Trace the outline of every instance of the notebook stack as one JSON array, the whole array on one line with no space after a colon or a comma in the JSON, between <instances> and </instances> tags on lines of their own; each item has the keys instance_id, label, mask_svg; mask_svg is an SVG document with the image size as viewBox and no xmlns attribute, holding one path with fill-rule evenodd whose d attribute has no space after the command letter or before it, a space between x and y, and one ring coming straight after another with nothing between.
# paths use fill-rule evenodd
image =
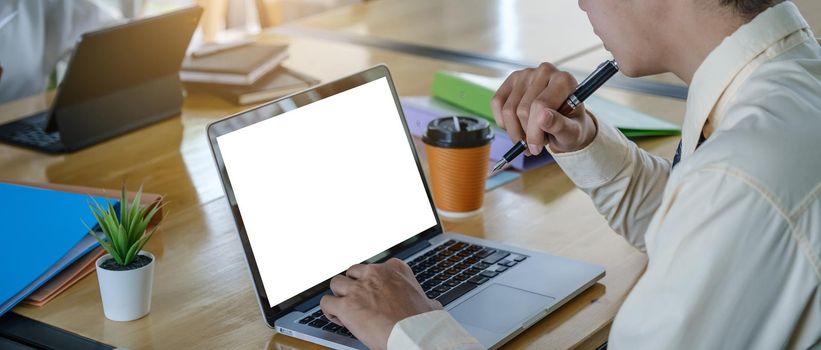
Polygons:
<instances>
[{"instance_id":1,"label":"notebook stack","mask_svg":"<svg viewBox=\"0 0 821 350\"><path fill-rule=\"evenodd\" d=\"M205 92L220 96L236 104L242 105L263 102L287 95L304 89L316 84L318 80L282 66L281 63L288 57L287 46L244 41L236 45L216 45L202 48L185 59L180 74L181 80L186 83L187 90L195 92Z\"/></svg>"}]
</instances>

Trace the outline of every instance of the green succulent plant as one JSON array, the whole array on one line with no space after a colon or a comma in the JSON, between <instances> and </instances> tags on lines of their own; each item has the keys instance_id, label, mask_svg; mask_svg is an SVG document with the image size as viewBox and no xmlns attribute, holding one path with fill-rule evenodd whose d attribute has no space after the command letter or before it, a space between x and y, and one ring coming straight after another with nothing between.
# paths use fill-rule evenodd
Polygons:
<instances>
[{"instance_id":1,"label":"green succulent plant","mask_svg":"<svg viewBox=\"0 0 821 350\"><path fill-rule=\"evenodd\" d=\"M127 266L134 260L138 253L158 229L158 225L149 231L146 230L151 219L161 209L163 205L150 205L143 207L139 206L142 193L142 186L129 205L126 186L123 184L118 211L111 201L106 200L105 206L92 199L89 206L104 236L99 235L89 228L89 232L112 257L120 266Z\"/></svg>"}]
</instances>

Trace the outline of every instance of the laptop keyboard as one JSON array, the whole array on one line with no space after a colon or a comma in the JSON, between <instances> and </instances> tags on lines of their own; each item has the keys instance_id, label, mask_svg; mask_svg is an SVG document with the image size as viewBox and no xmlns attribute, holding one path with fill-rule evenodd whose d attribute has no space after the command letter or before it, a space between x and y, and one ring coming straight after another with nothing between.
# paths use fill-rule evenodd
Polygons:
<instances>
[{"instance_id":1,"label":"laptop keyboard","mask_svg":"<svg viewBox=\"0 0 821 350\"><path fill-rule=\"evenodd\" d=\"M527 256L454 240L450 240L417 257L408 262L428 298L434 299L446 306L463 295L514 267L520 262L525 260ZM331 322L324 315L320 309L298 321L304 324L356 339L347 329Z\"/></svg>"},{"instance_id":2,"label":"laptop keyboard","mask_svg":"<svg viewBox=\"0 0 821 350\"><path fill-rule=\"evenodd\" d=\"M459 241L451 240L412 260L409 264L416 276L427 296L438 301L445 306L484 283L513 267L520 262L526 260L526 256Z\"/></svg>"},{"instance_id":3,"label":"laptop keyboard","mask_svg":"<svg viewBox=\"0 0 821 350\"><path fill-rule=\"evenodd\" d=\"M298 322L301 324L306 324L312 327L322 329L328 331L332 333L336 333L354 339L356 339L348 329L344 327L338 325L328 320L321 310L317 310L310 315L303 318Z\"/></svg>"},{"instance_id":4,"label":"laptop keyboard","mask_svg":"<svg viewBox=\"0 0 821 350\"><path fill-rule=\"evenodd\" d=\"M48 120L48 112L43 112L24 119L3 125L0 125L0 139L7 141L12 143L50 151L57 151L63 148L60 136L58 132L48 133L43 130Z\"/></svg>"}]
</instances>

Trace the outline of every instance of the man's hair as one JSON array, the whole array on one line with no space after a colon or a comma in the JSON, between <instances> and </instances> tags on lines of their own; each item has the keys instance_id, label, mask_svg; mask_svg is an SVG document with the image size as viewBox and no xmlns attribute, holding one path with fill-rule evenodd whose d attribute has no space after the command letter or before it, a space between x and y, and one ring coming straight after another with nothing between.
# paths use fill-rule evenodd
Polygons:
<instances>
[{"instance_id":1,"label":"man's hair","mask_svg":"<svg viewBox=\"0 0 821 350\"><path fill-rule=\"evenodd\" d=\"M753 17L770 7L786 0L720 0L720 4L726 6L731 6L735 12L745 17Z\"/></svg>"}]
</instances>

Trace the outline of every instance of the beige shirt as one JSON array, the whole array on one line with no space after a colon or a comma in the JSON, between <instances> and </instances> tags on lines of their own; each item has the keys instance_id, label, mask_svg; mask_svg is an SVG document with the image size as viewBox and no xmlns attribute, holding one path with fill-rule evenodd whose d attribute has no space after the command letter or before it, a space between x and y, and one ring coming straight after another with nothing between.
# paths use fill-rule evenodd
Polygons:
<instances>
[{"instance_id":1,"label":"beige shirt","mask_svg":"<svg viewBox=\"0 0 821 350\"><path fill-rule=\"evenodd\" d=\"M794 4L788 1L765 11L722 42L702 63L690 86L682 137L682 161L671 171L671 161L645 153L611 126L600 123L597 136L585 150L554 155L559 165L581 190L586 191L612 228L649 256L647 269L624 302L613 323L608 346L612 349L802 349L821 347L821 105L821 48ZM392 349L473 349L481 346L443 310L406 318L394 327L387 346ZM709 138L696 150L698 140L708 116L714 129Z\"/></svg>"}]
</instances>

